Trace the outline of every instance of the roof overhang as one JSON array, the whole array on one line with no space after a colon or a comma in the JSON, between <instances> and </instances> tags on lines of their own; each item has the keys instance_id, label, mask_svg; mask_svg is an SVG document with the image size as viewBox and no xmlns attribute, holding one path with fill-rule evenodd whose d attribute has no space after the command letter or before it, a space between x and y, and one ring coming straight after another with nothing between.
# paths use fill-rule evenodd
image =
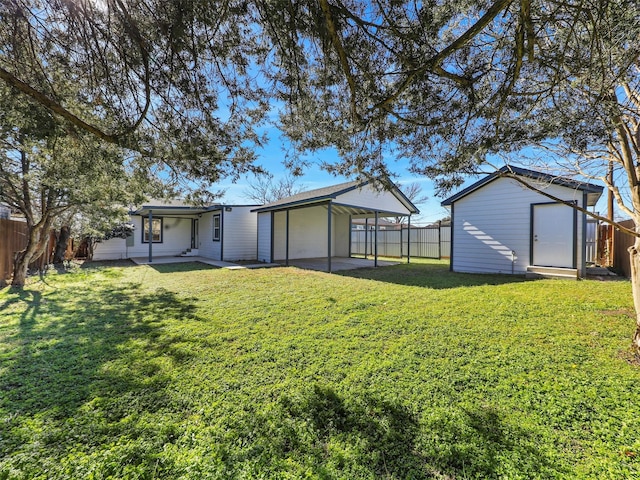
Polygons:
<instances>
[{"instance_id":1,"label":"roof overhang","mask_svg":"<svg viewBox=\"0 0 640 480\"><path fill-rule=\"evenodd\" d=\"M144 205L134 211L130 212L131 215L136 215L147 216L150 214L160 216L192 216L201 214L207 211L207 207L182 206Z\"/></svg>"},{"instance_id":2,"label":"roof overhang","mask_svg":"<svg viewBox=\"0 0 640 480\"><path fill-rule=\"evenodd\" d=\"M415 212L398 212L376 209L369 207L354 205L349 205L334 201L332 197L327 197L323 198L317 198L310 200L295 202L269 207L255 209L251 212L263 213L272 211L275 212L319 206L327 209L330 203L333 212L340 214L348 214L357 218L369 218L375 216L376 212L380 216L408 216Z\"/></svg>"}]
</instances>

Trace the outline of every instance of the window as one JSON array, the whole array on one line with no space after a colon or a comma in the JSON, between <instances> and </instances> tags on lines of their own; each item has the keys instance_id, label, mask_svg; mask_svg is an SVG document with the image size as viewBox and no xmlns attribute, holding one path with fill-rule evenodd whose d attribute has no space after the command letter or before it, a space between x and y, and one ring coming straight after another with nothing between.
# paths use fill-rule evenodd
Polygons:
<instances>
[{"instance_id":1,"label":"window","mask_svg":"<svg viewBox=\"0 0 640 480\"><path fill-rule=\"evenodd\" d=\"M161 218L152 218L152 228L151 230L152 240L153 243L162 243L163 219ZM149 217L143 217L143 222L142 243L149 243Z\"/></svg>"},{"instance_id":2,"label":"window","mask_svg":"<svg viewBox=\"0 0 640 480\"><path fill-rule=\"evenodd\" d=\"M215 214L217 215L213 215L213 241L220 241L221 229L221 215L219 214Z\"/></svg>"}]
</instances>

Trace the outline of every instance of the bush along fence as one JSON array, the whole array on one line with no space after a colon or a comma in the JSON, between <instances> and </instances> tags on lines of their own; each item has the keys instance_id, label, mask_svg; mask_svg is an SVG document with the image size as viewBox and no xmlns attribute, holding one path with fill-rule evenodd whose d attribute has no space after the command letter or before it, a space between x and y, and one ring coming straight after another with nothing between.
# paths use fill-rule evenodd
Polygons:
<instances>
[{"instance_id":1,"label":"bush along fence","mask_svg":"<svg viewBox=\"0 0 640 480\"><path fill-rule=\"evenodd\" d=\"M398 257L405 257L409 253L412 257L435 258L448 258L450 254L451 226L447 224L437 224L425 227L413 227L409 228L405 225L397 227L386 227L377 231L377 252L379 256ZM364 229L352 229L351 234L351 254L367 256L375 254L376 236L375 230L368 228Z\"/></svg>"}]
</instances>

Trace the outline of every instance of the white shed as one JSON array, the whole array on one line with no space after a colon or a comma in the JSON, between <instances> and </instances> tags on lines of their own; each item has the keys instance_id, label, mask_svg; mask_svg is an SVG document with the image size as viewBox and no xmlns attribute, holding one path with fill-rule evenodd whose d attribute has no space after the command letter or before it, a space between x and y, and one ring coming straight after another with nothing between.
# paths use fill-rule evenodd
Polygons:
<instances>
[{"instance_id":1,"label":"white shed","mask_svg":"<svg viewBox=\"0 0 640 480\"><path fill-rule=\"evenodd\" d=\"M327 270L331 272L331 257L349 257L351 241L351 222L353 218L373 218L374 224L380 217L395 216L409 216L420 212L403 193L395 186L389 190L377 190L368 182L348 182L298 194L258 208L254 210L258 215L258 261L269 262L284 261L287 265L289 260L311 258L327 258Z\"/></svg>"},{"instance_id":2,"label":"white shed","mask_svg":"<svg viewBox=\"0 0 640 480\"><path fill-rule=\"evenodd\" d=\"M504 167L443 201L442 205L450 208L452 221L450 269L457 272L523 274L531 276L555 276L576 278L586 275L586 215L562 202L570 202L584 209L595 205L604 190L602 186L572 180L526 169L509 166ZM520 183L517 179L523 181L554 198L532 190Z\"/></svg>"}]
</instances>

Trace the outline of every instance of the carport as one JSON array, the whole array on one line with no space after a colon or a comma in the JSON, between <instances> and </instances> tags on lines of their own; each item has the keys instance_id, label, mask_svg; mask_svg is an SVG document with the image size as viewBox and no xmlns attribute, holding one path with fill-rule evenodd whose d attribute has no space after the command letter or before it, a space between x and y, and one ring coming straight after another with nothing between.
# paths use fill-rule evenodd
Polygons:
<instances>
[{"instance_id":1,"label":"carport","mask_svg":"<svg viewBox=\"0 0 640 480\"><path fill-rule=\"evenodd\" d=\"M387 190L376 189L370 182L348 182L345 183L301 193L255 209L258 214L258 260L269 263L282 262L286 265L305 259L326 258L326 271L332 272L332 257L351 258L351 221L355 218L368 218L376 228L380 218L405 216L410 220L411 215L420 212L394 184ZM377 241L376 229L374 233L374 266L378 266ZM410 252L406 253L409 262Z\"/></svg>"}]
</instances>

